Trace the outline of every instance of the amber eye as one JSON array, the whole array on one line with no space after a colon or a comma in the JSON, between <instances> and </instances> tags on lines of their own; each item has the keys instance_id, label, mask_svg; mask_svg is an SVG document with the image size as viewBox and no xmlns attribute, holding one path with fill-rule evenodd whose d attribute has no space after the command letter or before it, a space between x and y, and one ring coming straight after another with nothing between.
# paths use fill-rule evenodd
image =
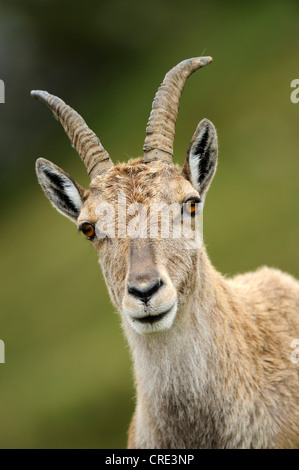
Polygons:
<instances>
[{"instance_id":1,"label":"amber eye","mask_svg":"<svg viewBox=\"0 0 299 470\"><path fill-rule=\"evenodd\" d=\"M198 205L200 201L199 199L190 199L184 203L184 209L186 213L192 217L194 217L197 213L198 209Z\"/></svg>"},{"instance_id":2,"label":"amber eye","mask_svg":"<svg viewBox=\"0 0 299 470\"><path fill-rule=\"evenodd\" d=\"M92 224L88 223L83 223L80 227L80 229L87 238L87 239L91 240L95 235L95 228Z\"/></svg>"}]
</instances>

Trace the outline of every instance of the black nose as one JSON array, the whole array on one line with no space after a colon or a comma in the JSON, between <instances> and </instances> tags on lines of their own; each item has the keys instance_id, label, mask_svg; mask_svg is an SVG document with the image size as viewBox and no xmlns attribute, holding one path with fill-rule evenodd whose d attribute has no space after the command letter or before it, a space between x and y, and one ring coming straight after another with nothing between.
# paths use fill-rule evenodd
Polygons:
<instances>
[{"instance_id":1,"label":"black nose","mask_svg":"<svg viewBox=\"0 0 299 470\"><path fill-rule=\"evenodd\" d=\"M153 294L157 292L159 288L163 285L163 280L159 279L141 288L140 286L133 285L129 285L128 288L128 293L137 297L142 301L145 303L147 303L153 295Z\"/></svg>"}]
</instances>

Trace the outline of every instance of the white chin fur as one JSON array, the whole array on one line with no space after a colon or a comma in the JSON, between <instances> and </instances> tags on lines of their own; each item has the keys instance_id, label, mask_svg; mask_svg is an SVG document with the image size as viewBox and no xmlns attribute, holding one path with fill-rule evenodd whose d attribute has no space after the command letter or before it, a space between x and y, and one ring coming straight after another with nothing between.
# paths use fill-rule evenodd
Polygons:
<instances>
[{"instance_id":1,"label":"white chin fur","mask_svg":"<svg viewBox=\"0 0 299 470\"><path fill-rule=\"evenodd\" d=\"M136 317L134 318L129 314L125 312L128 321L130 325L137 333L142 334L148 334L159 333L170 329L172 325L177 312L177 302L175 302L171 308L165 313L161 319L156 321L152 323L145 323L139 320Z\"/></svg>"}]
</instances>

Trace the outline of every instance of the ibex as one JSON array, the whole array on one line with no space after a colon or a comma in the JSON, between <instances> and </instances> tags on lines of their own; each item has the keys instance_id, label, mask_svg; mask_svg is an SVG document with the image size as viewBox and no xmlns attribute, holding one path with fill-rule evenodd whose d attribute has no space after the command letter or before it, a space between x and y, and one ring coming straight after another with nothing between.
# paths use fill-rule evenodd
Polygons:
<instances>
[{"instance_id":1,"label":"ibex","mask_svg":"<svg viewBox=\"0 0 299 470\"><path fill-rule=\"evenodd\" d=\"M167 73L155 97L146 132L143 157L114 165L108 153L80 115L58 98L44 91L31 91L33 96L48 105L63 127L85 165L91 179L90 188L86 190L61 169L49 161L39 158L36 167L39 183L55 208L74 222L96 249L113 304L120 312L123 328L131 349L137 393L136 409L129 430L128 448L190 448L299 448L299 366L290 360L292 340L299 337L299 282L289 275L267 267L229 279L217 272L209 260L203 243L197 241L191 247L189 238L183 233L179 236L129 236L120 234L132 220L132 213L126 217L119 210L119 196L148 209L153 203L176 204L192 224L191 230L198 231L197 221L216 169L218 148L215 126L204 118L195 129L182 169L173 163L173 144L180 97L186 80L194 71L210 63L211 57L200 57L182 61ZM108 204L118 222L123 218L114 237L110 234L108 222L97 229L103 215L98 206ZM169 216L177 220L178 211Z\"/></svg>"}]
</instances>

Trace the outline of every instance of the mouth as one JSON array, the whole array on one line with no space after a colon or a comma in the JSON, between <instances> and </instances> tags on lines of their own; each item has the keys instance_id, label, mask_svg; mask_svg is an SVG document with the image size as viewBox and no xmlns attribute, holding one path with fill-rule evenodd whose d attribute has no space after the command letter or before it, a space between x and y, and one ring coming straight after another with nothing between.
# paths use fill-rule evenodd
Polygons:
<instances>
[{"instance_id":1,"label":"mouth","mask_svg":"<svg viewBox=\"0 0 299 470\"><path fill-rule=\"evenodd\" d=\"M134 321L138 321L144 324L152 324L157 322L163 319L168 313L171 309L168 310L158 315L150 315L142 317L133 317L132 320Z\"/></svg>"},{"instance_id":2,"label":"mouth","mask_svg":"<svg viewBox=\"0 0 299 470\"><path fill-rule=\"evenodd\" d=\"M175 301L173 305L169 308L163 312L155 314L153 313L149 315L141 316L129 316L129 322L135 331L141 334L149 334L162 332L168 330L172 326L177 310L177 302Z\"/></svg>"}]
</instances>

